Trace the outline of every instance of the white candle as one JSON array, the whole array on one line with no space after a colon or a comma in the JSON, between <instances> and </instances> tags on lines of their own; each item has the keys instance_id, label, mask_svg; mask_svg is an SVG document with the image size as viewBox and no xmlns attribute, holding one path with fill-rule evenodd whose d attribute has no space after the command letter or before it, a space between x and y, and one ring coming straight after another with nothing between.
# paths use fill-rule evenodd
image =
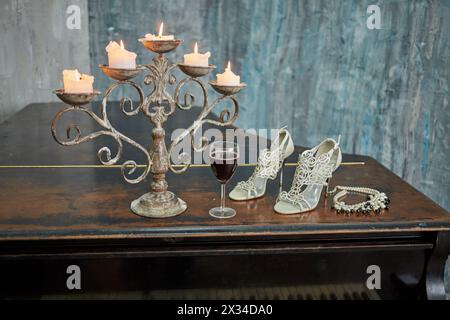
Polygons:
<instances>
[{"instance_id":1,"label":"white candle","mask_svg":"<svg viewBox=\"0 0 450 320\"><path fill-rule=\"evenodd\" d=\"M76 70L63 70L63 74L64 92L67 93L85 94L89 93L93 93L93 87L94 77L90 75L85 74L81 74Z\"/></svg>"},{"instance_id":2,"label":"white candle","mask_svg":"<svg viewBox=\"0 0 450 320\"><path fill-rule=\"evenodd\" d=\"M163 35L163 27L164 25L165 24L161 23L158 35L148 34L145 35L145 40L152 41L162 41L175 40L174 35Z\"/></svg>"},{"instance_id":3,"label":"white candle","mask_svg":"<svg viewBox=\"0 0 450 320\"><path fill-rule=\"evenodd\" d=\"M120 46L116 41L111 41L106 48L107 54L108 52L109 67L113 68L124 69L136 69L136 59L137 55L133 52L128 51L125 49L122 41L120 41Z\"/></svg>"},{"instance_id":4,"label":"white candle","mask_svg":"<svg viewBox=\"0 0 450 320\"><path fill-rule=\"evenodd\" d=\"M198 53L198 46L196 41L194 48L194 53L184 55L184 63L185 65L196 66L201 66L206 67L210 64L208 64L208 60L210 56L210 52L208 52L204 54Z\"/></svg>"},{"instance_id":5,"label":"white candle","mask_svg":"<svg viewBox=\"0 0 450 320\"><path fill-rule=\"evenodd\" d=\"M231 70L231 65L228 61L228 65L223 74L217 74L217 83L218 85L229 86L239 86L240 84L240 76L234 74Z\"/></svg>"}]
</instances>

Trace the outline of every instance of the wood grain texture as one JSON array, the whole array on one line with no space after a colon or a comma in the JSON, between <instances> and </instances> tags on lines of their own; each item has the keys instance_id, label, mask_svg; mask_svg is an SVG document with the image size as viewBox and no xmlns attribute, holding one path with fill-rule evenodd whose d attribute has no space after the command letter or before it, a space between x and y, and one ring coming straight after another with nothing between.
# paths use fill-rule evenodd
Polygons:
<instances>
[{"instance_id":1,"label":"wood grain texture","mask_svg":"<svg viewBox=\"0 0 450 320\"><path fill-rule=\"evenodd\" d=\"M237 210L237 217L223 221L208 216L208 210L219 203L219 185L209 168L193 168L183 175L168 174L169 187L190 206L182 215L169 219L147 219L134 215L129 208L130 202L149 190L148 182L130 186L122 180L119 169L104 168L46 169L0 169L0 240L17 240L76 239L80 240L123 239L153 239L187 241L198 238L231 240L249 236L259 240L269 237L294 237L310 235L373 233L419 233L450 229L450 218L443 209L371 158L362 156L344 155L344 161L364 161L367 165L340 167L336 173L332 184L368 186L385 191L392 201L390 210L377 217L338 216L330 207L330 202L323 199L317 208L309 213L286 216L277 214L272 210L276 199L277 183L269 183L266 197L245 203L228 201L229 205ZM89 164L96 163L96 151L108 141L96 141L75 147L61 147L53 141L49 131L49 122L61 104L34 104L21 111L0 129L0 164L24 163L43 164ZM129 135L147 145L150 138L148 122L142 117L137 117ZM187 112L179 111L167 125L168 132L192 122L199 109ZM122 116L118 104L112 104L110 120L119 128L134 120ZM230 182L230 187L250 175L253 168L241 166ZM85 134L89 133L91 120L79 117L78 122ZM285 168L286 177L285 188L289 188L295 167ZM35 129L30 136L17 128L25 123L28 127L32 122ZM138 154L125 148L126 159L138 159ZM296 151L288 161L295 161L298 155ZM99 105L93 104L92 108L98 111Z\"/></svg>"},{"instance_id":2,"label":"wood grain texture","mask_svg":"<svg viewBox=\"0 0 450 320\"><path fill-rule=\"evenodd\" d=\"M234 0L200 1L158 0L154 1L134 0L125 2L89 0L90 24L91 66L102 89L110 82L98 71L97 64L107 61L104 49L109 40L122 38L130 49L137 52L141 63L148 63L152 56L138 44L136 39L148 32L154 32L163 19L168 33L175 34L186 42L171 57L176 61L181 60L184 53L190 52L194 41L199 41L202 51L211 51L213 63L221 69L227 60L231 60L235 69L249 85L241 95L242 113L238 125L245 128L273 128L288 125L298 145L314 146L325 137L341 134L344 152L371 155L448 210L450 189L448 156L450 152L448 133L450 129L449 94L448 87L450 64L450 34L450 6L448 1L402 0L376 2L381 8L381 30L370 30L366 28L367 6L375 3L371 0L321 1L274 0L270 1Z\"/></svg>"}]
</instances>

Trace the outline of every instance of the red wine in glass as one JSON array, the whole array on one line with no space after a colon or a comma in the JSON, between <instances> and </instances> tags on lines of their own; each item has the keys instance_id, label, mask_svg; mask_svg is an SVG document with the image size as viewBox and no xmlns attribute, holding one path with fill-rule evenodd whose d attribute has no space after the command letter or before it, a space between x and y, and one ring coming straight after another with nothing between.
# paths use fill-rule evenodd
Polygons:
<instances>
[{"instance_id":1,"label":"red wine in glass","mask_svg":"<svg viewBox=\"0 0 450 320\"><path fill-rule=\"evenodd\" d=\"M216 151L210 154L211 167L213 172L220 183L226 183L233 175L237 167L238 154L233 151Z\"/></svg>"},{"instance_id":2,"label":"red wine in glass","mask_svg":"<svg viewBox=\"0 0 450 320\"><path fill-rule=\"evenodd\" d=\"M221 203L220 207L212 208L209 212L210 215L216 218L221 218L221 219L234 217L236 213L234 209L225 207L225 189L227 181L232 177L237 167L237 163L239 156L239 148L237 144L227 141L216 141L211 146L209 155L212 171L221 184Z\"/></svg>"}]
</instances>

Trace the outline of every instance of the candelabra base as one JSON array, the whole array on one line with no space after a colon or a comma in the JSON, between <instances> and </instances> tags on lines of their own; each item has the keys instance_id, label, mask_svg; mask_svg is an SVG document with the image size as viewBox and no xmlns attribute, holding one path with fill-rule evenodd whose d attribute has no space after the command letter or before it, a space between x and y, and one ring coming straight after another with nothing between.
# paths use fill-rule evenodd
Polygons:
<instances>
[{"instance_id":1,"label":"candelabra base","mask_svg":"<svg viewBox=\"0 0 450 320\"><path fill-rule=\"evenodd\" d=\"M169 191L163 192L150 192L143 195L131 203L131 209L135 214L146 217L155 218L166 218L176 216L184 212L187 208L187 204L173 193Z\"/></svg>"}]
</instances>

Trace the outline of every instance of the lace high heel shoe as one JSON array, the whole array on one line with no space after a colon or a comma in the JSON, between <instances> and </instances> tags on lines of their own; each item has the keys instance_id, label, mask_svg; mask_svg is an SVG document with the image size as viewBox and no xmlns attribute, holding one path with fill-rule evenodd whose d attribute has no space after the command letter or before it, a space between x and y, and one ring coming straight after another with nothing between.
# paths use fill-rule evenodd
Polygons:
<instances>
[{"instance_id":1,"label":"lace high heel shoe","mask_svg":"<svg viewBox=\"0 0 450 320\"><path fill-rule=\"evenodd\" d=\"M337 143L334 139L326 139L317 146L309 150L304 151L299 157L291 189L288 192L284 191L280 193L276 204L274 210L281 214L292 214L310 211L316 208L320 199L323 187L327 186L333 172L338 168L342 160L341 150L339 146L340 136Z\"/></svg>"},{"instance_id":2,"label":"lace high heel shoe","mask_svg":"<svg viewBox=\"0 0 450 320\"><path fill-rule=\"evenodd\" d=\"M278 136L271 145L271 149L264 149L259 156L257 165L253 173L248 180L239 182L229 194L229 198L233 200L240 201L249 200L261 197L265 194L266 186L268 179L274 180L277 176L286 158L292 154L294 150L294 145L290 135L286 128L280 128ZM281 191L282 175L280 175L280 193Z\"/></svg>"}]
</instances>

